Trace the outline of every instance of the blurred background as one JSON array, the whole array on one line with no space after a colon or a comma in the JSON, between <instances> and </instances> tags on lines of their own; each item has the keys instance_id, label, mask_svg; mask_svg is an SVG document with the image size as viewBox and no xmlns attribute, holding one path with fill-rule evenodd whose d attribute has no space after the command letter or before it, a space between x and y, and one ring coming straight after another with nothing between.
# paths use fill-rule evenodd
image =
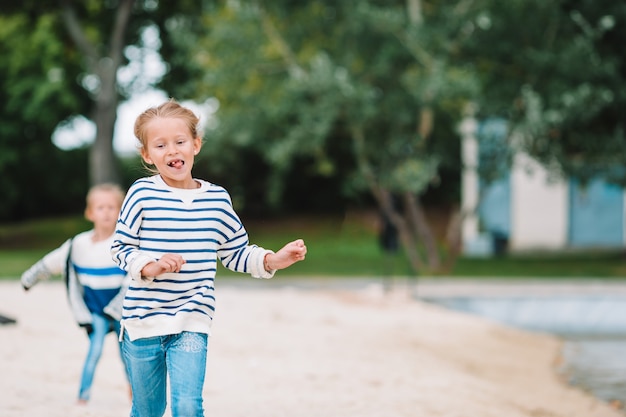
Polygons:
<instances>
[{"instance_id":1,"label":"blurred background","mask_svg":"<svg viewBox=\"0 0 626 417\"><path fill-rule=\"evenodd\" d=\"M254 241L273 249L298 236L306 239L309 249L308 260L289 271L299 277L363 277L380 280L387 289L397 276L412 283L454 277L511 279L621 283L626 274L625 249L626 119L626 3L603 0L515 0L289 1L237 1L27 0L0 4L0 257L2 278L16 279L28 266L69 237L90 227L82 216L86 191L93 183L116 182L125 187L146 174L138 156L132 123L139 113L172 97L192 108L201 117L205 143L194 167L194 175L227 188ZM594 324L586 323L585 333L602 334L602 317L615 316L613 298ZM623 344L624 328L609 333ZM587 291L582 287L569 295L577 299ZM616 370L615 354L605 368ZM583 302L577 314L590 311ZM470 306L446 300L448 306Z\"/></svg>"}]
</instances>

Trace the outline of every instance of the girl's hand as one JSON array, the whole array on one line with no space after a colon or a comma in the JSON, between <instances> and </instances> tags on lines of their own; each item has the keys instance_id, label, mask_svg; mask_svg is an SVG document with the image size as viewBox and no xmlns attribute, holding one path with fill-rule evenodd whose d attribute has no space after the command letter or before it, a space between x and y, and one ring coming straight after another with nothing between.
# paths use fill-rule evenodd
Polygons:
<instances>
[{"instance_id":1,"label":"girl's hand","mask_svg":"<svg viewBox=\"0 0 626 417\"><path fill-rule=\"evenodd\" d=\"M264 266L267 271L283 269L288 267L297 262L304 260L307 252L307 248L302 239L298 239L287 244L277 252L275 254L270 253L265 256Z\"/></svg>"},{"instance_id":2,"label":"girl's hand","mask_svg":"<svg viewBox=\"0 0 626 417\"><path fill-rule=\"evenodd\" d=\"M180 255L174 254L164 254L158 261L149 263L143 268L141 272L142 276L147 277L153 277L164 273L173 272L179 272L181 268L185 261Z\"/></svg>"}]
</instances>

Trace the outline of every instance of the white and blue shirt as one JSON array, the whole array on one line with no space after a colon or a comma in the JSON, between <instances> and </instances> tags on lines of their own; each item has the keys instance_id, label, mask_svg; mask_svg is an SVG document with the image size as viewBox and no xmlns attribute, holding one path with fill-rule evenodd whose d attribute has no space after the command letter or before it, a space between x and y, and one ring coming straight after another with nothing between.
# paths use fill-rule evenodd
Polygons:
<instances>
[{"instance_id":1,"label":"white and blue shirt","mask_svg":"<svg viewBox=\"0 0 626 417\"><path fill-rule=\"evenodd\" d=\"M22 284L26 290L42 280L46 280L55 275L65 275L69 278L66 283L68 287L68 297L73 316L79 324L84 325L91 322L91 314L107 315L118 316L117 308L113 306L114 314L112 310L113 300L123 292L127 274L111 258L110 248L113 242L113 235L104 240L93 242L94 229L81 233L66 241L58 248L49 253L23 273L21 279Z\"/></svg>"},{"instance_id":2,"label":"white and blue shirt","mask_svg":"<svg viewBox=\"0 0 626 417\"><path fill-rule=\"evenodd\" d=\"M105 240L92 242L93 230L79 234L73 238L70 261L79 283L82 285L83 299L89 311L102 315L105 308L118 293L122 286L127 273L111 260L110 249L113 242L113 235Z\"/></svg>"},{"instance_id":3,"label":"white and blue shirt","mask_svg":"<svg viewBox=\"0 0 626 417\"><path fill-rule=\"evenodd\" d=\"M232 206L230 195L223 187L201 180L195 180L201 187L194 189L182 189L170 187L158 175L137 180L129 189L122 207L112 247L112 255L115 262L130 274L132 279L124 300L122 326L132 340L190 331L209 334L215 307L215 289L214 284L218 259L226 267L234 271L251 274L254 278L271 278L275 272L266 272L263 264L264 256L271 251L249 244L248 234ZM167 273L154 277L141 277L141 271L146 264L157 260L168 252L181 255L186 261L179 273Z\"/></svg>"}]
</instances>

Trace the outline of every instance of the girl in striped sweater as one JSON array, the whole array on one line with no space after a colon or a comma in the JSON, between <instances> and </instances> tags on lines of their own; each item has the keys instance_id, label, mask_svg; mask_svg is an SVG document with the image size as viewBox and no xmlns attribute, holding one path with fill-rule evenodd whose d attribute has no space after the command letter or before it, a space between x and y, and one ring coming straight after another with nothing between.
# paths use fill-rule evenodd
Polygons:
<instances>
[{"instance_id":1,"label":"girl in striped sweater","mask_svg":"<svg viewBox=\"0 0 626 417\"><path fill-rule=\"evenodd\" d=\"M136 119L134 132L140 143L140 152L144 162L155 167L155 175L137 180L129 189L120 214L112 247L113 260L133 278L124 300L120 337L133 392L131 417L162 417L166 406L166 380L169 375L172 416L203 416L202 394L206 365L207 341L215 308L214 282L218 260L227 268L259 278L271 278L277 270L285 268L305 258L307 249L302 239L292 241L276 252L250 244L246 230L232 206L230 195L220 186L192 177L194 158L200 150L202 142L198 129L199 120L192 111L172 100L147 110Z\"/></svg>"}]
</instances>

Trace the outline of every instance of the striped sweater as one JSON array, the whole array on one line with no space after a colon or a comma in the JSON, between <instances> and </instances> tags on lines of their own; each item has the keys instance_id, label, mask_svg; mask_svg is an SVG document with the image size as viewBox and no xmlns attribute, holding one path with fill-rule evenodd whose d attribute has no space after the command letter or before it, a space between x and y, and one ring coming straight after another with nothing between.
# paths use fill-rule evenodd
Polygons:
<instances>
[{"instance_id":1,"label":"striped sweater","mask_svg":"<svg viewBox=\"0 0 626 417\"><path fill-rule=\"evenodd\" d=\"M170 187L158 175L137 180L128 190L119 218L111 251L114 261L131 276L132 280L124 300L122 323L123 331L127 331L131 340L190 331L209 334L215 307L215 289L214 284L218 258L227 269L250 274L256 278L271 278L275 272L266 272L263 265L264 256L271 251L249 244L247 232L233 208L230 196L224 188L202 180L196 180L201 186L196 189L182 189ZM167 273L154 277L141 277L141 271L145 265L158 259L166 253L180 254L186 261L179 273Z\"/></svg>"}]
</instances>

